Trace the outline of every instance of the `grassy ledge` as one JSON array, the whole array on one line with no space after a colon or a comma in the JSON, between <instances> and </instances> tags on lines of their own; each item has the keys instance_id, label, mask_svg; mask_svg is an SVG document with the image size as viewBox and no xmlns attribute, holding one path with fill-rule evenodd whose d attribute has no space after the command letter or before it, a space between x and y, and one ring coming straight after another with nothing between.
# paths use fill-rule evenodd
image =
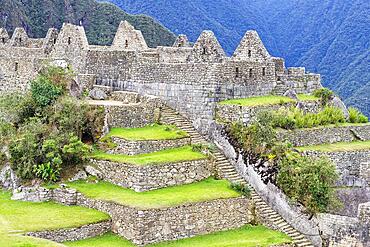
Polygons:
<instances>
[{"instance_id":1,"label":"grassy ledge","mask_svg":"<svg viewBox=\"0 0 370 247\"><path fill-rule=\"evenodd\" d=\"M117 154L109 154L101 151L97 151L92 154L91 158L99 160L106 160L114 162L130 164L135 165L153 165L160 164L177 163L185 161L189 161L205 159L208 157L200 152L193 151L192 146L182 146L184 147L163 150L156 152L144 154L134 155L133 156Z\"/></svg>"},{"instance_id":2,"label":"grassy ledge","mask_svg":"<svg viewBox=\"0 0 370 247\"><path fill-rule=\"evenodd\" d=\"M291 243L292 241L288 236L280 232L274 231L262 226L253 226L247 225L238 229L227 231L223 231L205 235L198 236L191 238L174 241L170 241L156 244L148 245L150 247L186 247L190 246L197 247L230 247L234 246L253 247L258 246L265 247L287 243ZM104 247L109 245L111 247L135 247L132 243L118 236L111 233L109 233L99 237L73 242L69 242L63 243L69 247L88 247L92 246L97 247Z\"/></svg>"},{"instance_id":3,"label":"grassy ledge","mask_svg":"<svg viewBox=\"0 0 370 247\"><path fill-rule=\"evenodd\" d=\"M184 138L190 136L185 132L173 125L165 125L153 124L140 128L112 128L109 133L104 138L115 137L122 138L122 139L135 141L156 140L171 140Z\"/></svg>"},{"instance_id":4,"label":"grassy ledge","mask_svg":"<svg viewBox=\"0 0 370 247\"><path fill-rule=\"evenodd\" d=\"M69 207L54 203L49 202L45 203L37 203L17 201L12 201L10 193L6 192L0 191L0 246L58 246L57 244L47 241L18 235L14 236L13 232L20 233L35 231L51 230L72 228L79 227L83 225L101 222L109 219L109 216L101 212L83 207L73 206ZM12 235L7 234L12 233Z\"/></svg>"},{"instance_id":5,"label":"grassy ledge","mask_svg":"<svg viewBox=\"0 0 370 247\"><path fill-rule=\"evenodd\" d=\"M276 105L280 105L294 102L296 101L288 97L282 96L266 95L268 96L260 96L247 98L239 99L234 99L222 101L218 104L225 105L237 105L251 107L263 106ZM302 94L298 94L300 95L297 95L299 100L302 101L316 101L320 99L312 95Z\"/></svg>"},{"instance_id":6,"label":"grassy ledge","mask_svg":"<svg viewBox=\"0 0 370 247\"><path fill-rule=\"evenodd\" d=\"M240 197L239 193L231 189L229 181L223 180L216 180L212 178L207 179L196 183L186 185L169 187L161 189L139 193L129 189L120 187L107 182L89 183L85 181L78 181L67 184L90 198L106 201L116 202L115 203L140 209L147 209L166 208L191 203L201 202L218 199L222 199Z\"/></svg>"},{"instance_id":7,"label":"grassy ledge","mask_svg":"<svg viewBox=\"0 0 370 247\"><path fill-rule=\"evenodd\" d=\"M370 150L370 141L357 141L355 142L343 142L331 144L315 145L310 146L298 147L296 149L303 152L304 151L310 151L331 152L336 152L355 151Z\"/></svg>"}]
</instances>

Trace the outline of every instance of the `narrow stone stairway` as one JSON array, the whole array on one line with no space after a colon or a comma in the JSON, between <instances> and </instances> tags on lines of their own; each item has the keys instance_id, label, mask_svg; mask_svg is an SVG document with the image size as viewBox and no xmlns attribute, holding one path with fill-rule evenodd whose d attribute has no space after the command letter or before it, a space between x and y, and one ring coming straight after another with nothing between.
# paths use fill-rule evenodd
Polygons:
<instances>
[{"instance_id":1,"label":"narrow stone stairway","mask_svg":"<svg viewBox=\"0 0 370 247\"><path fill-rule=\"evenodd\" d=\"M253 190L251 196L251 197L255 204L256 209L261 217L262 217L272 225L292 238L297 247L315 247L305 236L295 229L287 222L275 211ZM190 135L193 144L208 144L209 142L197 132L190 121L184 117L174 110L168 107L164 107L162 110L161 121L169 124L173 124L185 131ZM219 170L221 176L225 178L234 183L239 183L244 185L248 184L237 172L235 168L221 151L217 150L214 154L216 158L216 165Z\"/></svg>"}]
</instances>

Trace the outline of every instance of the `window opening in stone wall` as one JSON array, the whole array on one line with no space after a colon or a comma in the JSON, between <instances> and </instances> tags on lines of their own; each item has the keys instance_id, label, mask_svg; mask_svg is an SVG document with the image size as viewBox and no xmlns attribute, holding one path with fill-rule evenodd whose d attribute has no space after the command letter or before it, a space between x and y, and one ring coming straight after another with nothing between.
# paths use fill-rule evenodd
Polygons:
<instances>
[{"instance_id":1,"label":"window opening in stone wall","mask_svg":"<svg viewBox=\"0 0 370 247\"><path fill-rule=\"evenodd\" d=\"M53 40L53 44L56 44L57 39L55 37Z\"/></svg>"},{"instance_id":2,"label":"window opening in stone wall","mask_svg":"<svg viewBox=\"0 0 370 247\"><path fill-rule=\"evenodd\" d=\"M251 57L252 53L252 51L250 50L248 50L248 57Z\"/></svg>"},{"instance_id":3,"label":"window opening in stone wall","mask_svg":"<svg viewBox=\"0 0 370 247\"><path fill-rule=\"evenodd\" d=\"M253 75L253 69L250 69L249 72L249 77L251 78Z\"/></svg>"},{"instance_id":4,"label":"window opening in stone wall","mask_svg":"<svg viewBox=\"0 0 370 247\"><path fill-rule=\"evenodd\" d=\"M22 38L19 38L19 43L21 43L22 42Z\"/></svg>"},{"instance_id":5,"label":"window opening in stone wall","mask_svg":"<svg viewBox=\"0 0 370 247\"><path fill-rule=\"evenodd\" d=\"M15 71L19 71L18 70L19 65L17 61L15 64Z\"/></svg>"},{"instance_id":6,"label":"window opening in stone wall","mask_svg":"<svg viewBox=\"0 0 370 247\"><path fill-rule=\"evenodd\" d=\"M265 76L266 74L266 68L264 66L262 69L262 75Z\"/></svg>"},{"instance_id":7,"label":"window opening in stone wall","mask_svg":"<svg viewBox=\"0 0 370 247\"><path fill-rule=\"evenodd\" d=\"M71 45L71 37L68 37L68 45Z\"/></svg>"},{"instance_id":8,"label":"window opening in stone wall","mask_svg":"<svg viewBox=\"0 0 370 247\"><path fill-rule=\"evenodd\" d=\"M240 73L238 66L235 70L235 77L238 78L239 77L239 73Z\"/></svg>"},{"instance_id":9,"label":"window opening in stone wall","mask_svg":"<svg viewBox=\"0 0 370 247\"><path fill-rule=\"evenodd\" d=\"M127 49L129 45L129 44L128 40L125 40L125 48Z\"/></svg>"},{"instance_id":10,"label":"window opening in stone wall","mask_svg":"<svg viewBox=\"0 0 370 247\"><path fill-rule=\"evenodd\" d=\"M5 38L3 38L1 39L3 44L5 44Z\"/></svg>"},{"instance_id":11,"label":"window opening in stone wall","mask_svg":"<svg viewBox=\"0 0 370 247\"><path fill-rule=\"evenodd\" d=\"M205 55L206 55L207 51L207 50L204 46L202 54Z\"/></svg>"}]
</instances>

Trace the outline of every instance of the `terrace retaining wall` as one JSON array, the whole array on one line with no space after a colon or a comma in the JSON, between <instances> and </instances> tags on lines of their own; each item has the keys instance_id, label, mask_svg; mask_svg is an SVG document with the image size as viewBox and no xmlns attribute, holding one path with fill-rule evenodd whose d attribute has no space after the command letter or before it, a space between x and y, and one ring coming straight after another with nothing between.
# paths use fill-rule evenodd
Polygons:
<instances>
[{"instance_id":1,"label":"terrace retaining wall","mask_svg":"<svg viewBox=\"0 0 370 247\"><path fill-rule=\"evenodd\" d=\"M311 112L315 113L321 110L323 105L318 101L305 101L300 103L295 102L282 104L272 105L258 106L254 107L226 104L218 104L216 107L216 118L224 121L231 122L241 122L246 125L251 124L256 118L260 112L267 111L276 111L282 108L287 108L294 107L298 106L306 112Z\"/></svg>"},{"instance_id":2,"label":"terrace retaining wall","mask_svg":"<svg viewBox=\"0 0 370 247\"><path fill-rule=\"evenodd\" d=\"M183 146L187 145L191 143L191 139L186 137L186 138L175 139L169 140L153 140L135 141L127 140L120 138L116 137L112 137L112 141L118 145L113 149L109 150L108 153L115 154L121 154L134 155L138 154L149 153L166 149L174 148Z\"/></svg>"},{"instance_id":3,"label":"terrace retaining wall","mask_svg":"<svg viewBox=\"0 0 370 247\"><path fill-rule=\"evenodd\" d=\"M370 125L365 125L361 126L342 126L334 127L321 127L309 129L283 130L279 130L277 134L279 140L287 140L295 146L304 146L325 144L329 144L339 142L351 142L360 140L365 141L370 140Z\"/></svg>"},{"instance_id":4,"label":"terrace retaining wall","mask_svg":"<svg viewBox=\"0 0 370 247\"><path fill-rule=\"evenodd\" d=\"M307 151L303 154L315 157L321 157L326 156L333 161L336 166L338 172L340 176L340 178L337 183L338 186L367 186L370 179L370 166L367 164L370 159L370 150L361 150L359 151L331 152Z\"/></svg>"},{"instance_id":5,"label":"terrace retaining wall","mask_svg":"<svg viewBox=\"0 0 370 247\"><path fill-rule=\"evenodd\" d=\"M86 225L76 228L66 229L52 230L36 232L30 232L26 234L28 236L46 239L60 243L68 241L76 241L80 240L94 237L99 236L111 230L112 222L110 221L106 221L98 223Z\"/></svg>"},{"instance_id":6,"label":"terrace retaining wall","mask_svg":"<svg viewBox=\"0 0 370 247\"><path fill-rule=\"evenodd\" d=\"M208 159L202 159L204 160L187 161L169 164L151 165L133 165L101 160L91 160L91 163L98 168L103 179L120 186L130 188L138 192L157 189L165 187L186 184L188 184L202 180L214 174L214 164Z\"/></svg>"}]
</instances>

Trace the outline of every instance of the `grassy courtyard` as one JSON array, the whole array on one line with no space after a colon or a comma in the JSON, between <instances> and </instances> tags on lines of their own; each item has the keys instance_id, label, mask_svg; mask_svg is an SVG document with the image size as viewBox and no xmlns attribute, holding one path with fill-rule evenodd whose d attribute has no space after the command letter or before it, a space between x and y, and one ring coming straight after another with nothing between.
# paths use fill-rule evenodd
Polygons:
<instances>
[{"instance_id":1,"label":"grassy courtyard","mask_svg":"<svg viewBox=\"0 0 370 247\"><path fill-rule=\"evenodd\" d=\"M295 148L300 151L310 151L331 152L336 152L355 151L370 150L370 141L358 141L354 142L342 142L331 144L315 145L309 146L299 147Z\"/></svg>"},{"instance_id":2,"label":"grassy courtyard","mask_svg":"<svg viewBox=\"0 0 370 247\"><path fill-rule=\"evenodd\" d=\"M100 151L95 151L91 157L92 158L100 160L108 160L114 162L130 164L135 165L152 165L159 164L176 163L185 161L189 161L205 159L208 157L200 152L198 152L193 150L192 146L182 146L184 147L163 150L156 152L144 154L134 155L133 156L117 154L110 154Z\"/></svg>"},{"instance_id":3,"label":"grassy courtyard","mask_svg":"<svg viewBox=\"0 0 370 247\"><path fill-rule=\"evenodd\" d=\"M286 243L290 243L291 239L289 237L282 233L268 229L262 226L250 226L248 225L241 228L233 230L214 233L176 241L170 241L157 244L147 245L150 247L186 247L190 246L195 247L254 247L258 246L261 247L268 247L268 246ZM88 247L92 246L97 247L103 247L107 246L114 247L135 247L132 243L118 236L111 233L109 233L102 236L90 239L74 242L68 242L64 244L70 247Z\"/></svg>"},{"instance_id":4,"label":"grassy courtyard","mask_svg":"<svg viewBox=\"0 0 370 247\"><path fill-rule=\"evenodd\" d=\"M296 101L288 97L282 96L268 95L266 96L262 96L252 97L240 99L236 99L226 100L219 103L219 104L224 105L237 105L251 107L265 106L272 105L281 105L293 102L295 102ZM312 95L302 94L298 94L300 95L297 95L299 100L302 101L315 101L320 99Z\"/></svg>"},{"instance_id":5,"label":"grassy courtyard","mask_svg":"<svg viewBox=\"0 0 370 247\"><path fill-rule=\"evenodd\" d=\"M165 125L154 124L139 128L112 128L105 138L112 137L116 137L128 140L138 141L151 140L168 140L179 139L183 138L188 137L188 134L180 129L173 125Z\"/></svg>"},{"instance_id":6,"label":"grassy courtyard","mask_svg":"<svg viewBox=\"0 0 370 247\"><path fill-rule=\"evenodd\" d=\"M191 203L207 201L217 199L238 197L241 195L230 188L230 182L223 180L216 180L212 178L207 179L199 182L186 185L176 186L150 191L142 192L136 192L132 190L111 184L107 182L89 183L85 181L78 181L67 184L71 187L76 189L87 197L107 201L111 201L123 205L134 207L141 209L164 208L180 205L187 203Z\"/></svg>"},{"instance_id":7,"label":"grassy courtyard","mask_svg":"<svg viewBox=\"0 0 370 247\"><path fill-rule=\"evenodd\" d=\"M88 224L100 222L109 219L109 216L101 212L94 210L76 206L69 207L50 202L44 203L37 203L17 201L12 201L10 193L6 192L0 191L0 246L59 246L58 244L43 240L17 235L23 233L33 231L51 230L77 227Z\"/></svg>"}]
</instances>

